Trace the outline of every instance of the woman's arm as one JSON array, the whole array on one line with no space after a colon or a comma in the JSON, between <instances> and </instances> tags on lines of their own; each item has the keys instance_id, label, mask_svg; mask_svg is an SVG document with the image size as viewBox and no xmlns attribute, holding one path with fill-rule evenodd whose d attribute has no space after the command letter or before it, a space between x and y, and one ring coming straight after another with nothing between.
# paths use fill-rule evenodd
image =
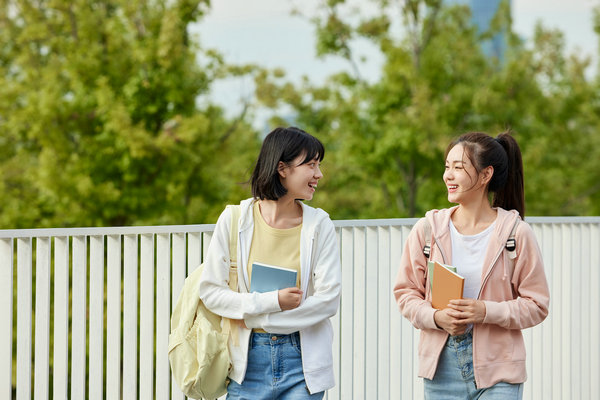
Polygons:
<instances>
[{"instance_id":1,"label":"woman's arm","mask_svg":"<svg viewBox=\"0 0 600 400\"><path fill-rule=\"evenodd\" d=\"M435 310L431 305L430 301L425 300L426 296L426 278L427 260L423 252L423 245L425 241L423 237L423 230L424 217L415 224L408 237L404 247L395 283L393 287L393 293L402 314L406 318L418 329L439 329L436 325L434 319Z\"/></svg>"}]
</instances>

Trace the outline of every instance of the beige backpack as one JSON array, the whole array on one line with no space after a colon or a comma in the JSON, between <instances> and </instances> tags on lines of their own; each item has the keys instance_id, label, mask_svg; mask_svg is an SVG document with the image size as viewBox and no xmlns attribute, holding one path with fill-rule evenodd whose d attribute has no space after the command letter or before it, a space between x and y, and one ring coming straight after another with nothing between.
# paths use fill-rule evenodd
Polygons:
<instances>
[{"instance_id":1,"label":"beige backpack","mask_svg":"<svg viewBox=\"0 0 600 400\"><path fill-rule=\"evenodd\" d=\"M169 347L168 354L174 379L181 390L187 397L197 399L215 399L226 393L229 372L231 364L228 348L229 335L233 334L234 343L238 343L237 334L237 329L231 329L231 321L213 313L207 309L199 298L198 289L204 265L201 265L187 277L171 317L171 332L169 336ZM231 259L230 263L229 286L232 290L237 291L237 253L238 221L240 213L240 206L228 206L231 211L231 226L229 243Z\"/></svg>"}]
</instances>

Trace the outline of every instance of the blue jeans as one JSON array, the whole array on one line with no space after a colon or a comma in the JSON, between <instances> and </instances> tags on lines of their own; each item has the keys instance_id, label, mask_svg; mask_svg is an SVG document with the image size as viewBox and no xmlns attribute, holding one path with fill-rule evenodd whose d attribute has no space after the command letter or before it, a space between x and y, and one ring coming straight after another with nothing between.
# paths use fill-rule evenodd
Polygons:
<instances>
[{"instance_id":1,"label":"blue jeans","mask_svg":"<svg viewBox=\"0 0 600 400\"><path fill-rule=\"evenodd\" d=\"M323 398L324 391L310 395L304 379L302 364L300 338L298 332L288 335L280 335L265 333L257 333L253 332L251 336L248 357L248 362L244 380L241 385L231 379L228 388L227 399L270 400L280 399L285 400L298 400L309 399L319 400Z\"/></svg>"},{"instance_id":2,"label":"blue jeans","mask_svg":"<svg viewBox=\"0 0 600 400\"><path fill-rule=\"evenodd\" d=\"M477 389L474 377L473 362L472 331L461 335L449 337L441 354L433 381L424 378L425 400L436 400L440 399L449 400L477 399L484 400L521 400L523 393L523 384L512 384L504 382L500 382L488 388Z\"/></svg>"}]
</instances>

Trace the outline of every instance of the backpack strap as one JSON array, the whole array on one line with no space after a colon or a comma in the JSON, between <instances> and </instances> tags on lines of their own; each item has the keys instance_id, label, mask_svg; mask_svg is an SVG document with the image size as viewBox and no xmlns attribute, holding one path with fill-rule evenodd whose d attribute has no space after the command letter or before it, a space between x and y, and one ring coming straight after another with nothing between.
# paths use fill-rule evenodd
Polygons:
<instances>
[{"instance_id":1,"label":"backpack strap","mask_svg":"<svg viewBox=\"0 0 600 400\"><path fill-rule=\"evenodd\" d=\"M230 264L229 273L229 280L228 285L230 289L237 292L238 288L237 254L237 249L239 232L238 227L239 220L241 213L241 205L229 205L228 207L231 212L231 223L229 241ZM222 326L222 333L226 335L231 335L234 345L239 346L239 333L238 329L232 329L232 321L228 318L222 318L223 321Z\"/></svg>"},{"instance_id":2,"label":"backpack strap","mask_svg":"<svg viewBox=\"0 0 600 400\"><path fill-rule=\"evenodd\" d=\"M521 219L517 218L512 228L508 239L505 246L509 254L510 259L516 258L516 244L515 233ZM431 226L428 220L425 217L425 222L423 227L424 231L425 244L423 248L423 253L428 260L430 258L431 250Z\"/></svg>"},{"instance_id":3,"label":"backpack strap","mask_svg":"<svg viewBox=\"0 0 600 400\"><path fill-rule=\"evenodd\" d=\"M231 266L237 267L237 245L239 233L238 228L239 219L241 214L241 205L230 205L226 206L231 210L231 225L229 242L230 258Z\"/></svg>"},{"instance_id":4,"label":"backpack strap","mask_svg":"<svg viewBox=\"0 0 600 400\"><path fill-rule=\"evenodd\" d=\"M428 260L430 259L431 251L431 234L432 229L430 224L426 217L423 219L425 220L424 227L424 232L425 244L423 248L423 253Z\"/></svg>"},{"instance_id":5,"label":"backpack strap","mask_svg":"<svg viewBox=\"0 0 600 400\"><path fill-rule=\"evenodd\" d=\"M515 235L517 227L520 221L520 217L517 217L511 231L505 247L509 254L509 258L512 260L516 258L517 254L516 253L516 242Z\"/></svg>"}]
</instances>

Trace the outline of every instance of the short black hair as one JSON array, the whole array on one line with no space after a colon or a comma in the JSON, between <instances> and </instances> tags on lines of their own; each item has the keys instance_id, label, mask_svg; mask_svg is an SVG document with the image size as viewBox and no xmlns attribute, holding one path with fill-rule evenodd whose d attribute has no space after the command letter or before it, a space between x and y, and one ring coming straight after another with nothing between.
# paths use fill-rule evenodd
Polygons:
<instances>
[{"instance_id":1,"label":"short black hair","mask_svg":"<svg viewBox=\"0 0 600 400\"><path fill-rule=\"evenodd\" d=\"M324 157L325 150L322 144L318 139L299 128L293 127L284 128L279 126L269 133L264 139L251 179L252 194L254 198L264 200L277 200L286 194L287 191L280 181L278 170L279 161L288 165L299 156L304 154L303 164L315 159L321 161Z\"/></svg>"}]
</instances>

